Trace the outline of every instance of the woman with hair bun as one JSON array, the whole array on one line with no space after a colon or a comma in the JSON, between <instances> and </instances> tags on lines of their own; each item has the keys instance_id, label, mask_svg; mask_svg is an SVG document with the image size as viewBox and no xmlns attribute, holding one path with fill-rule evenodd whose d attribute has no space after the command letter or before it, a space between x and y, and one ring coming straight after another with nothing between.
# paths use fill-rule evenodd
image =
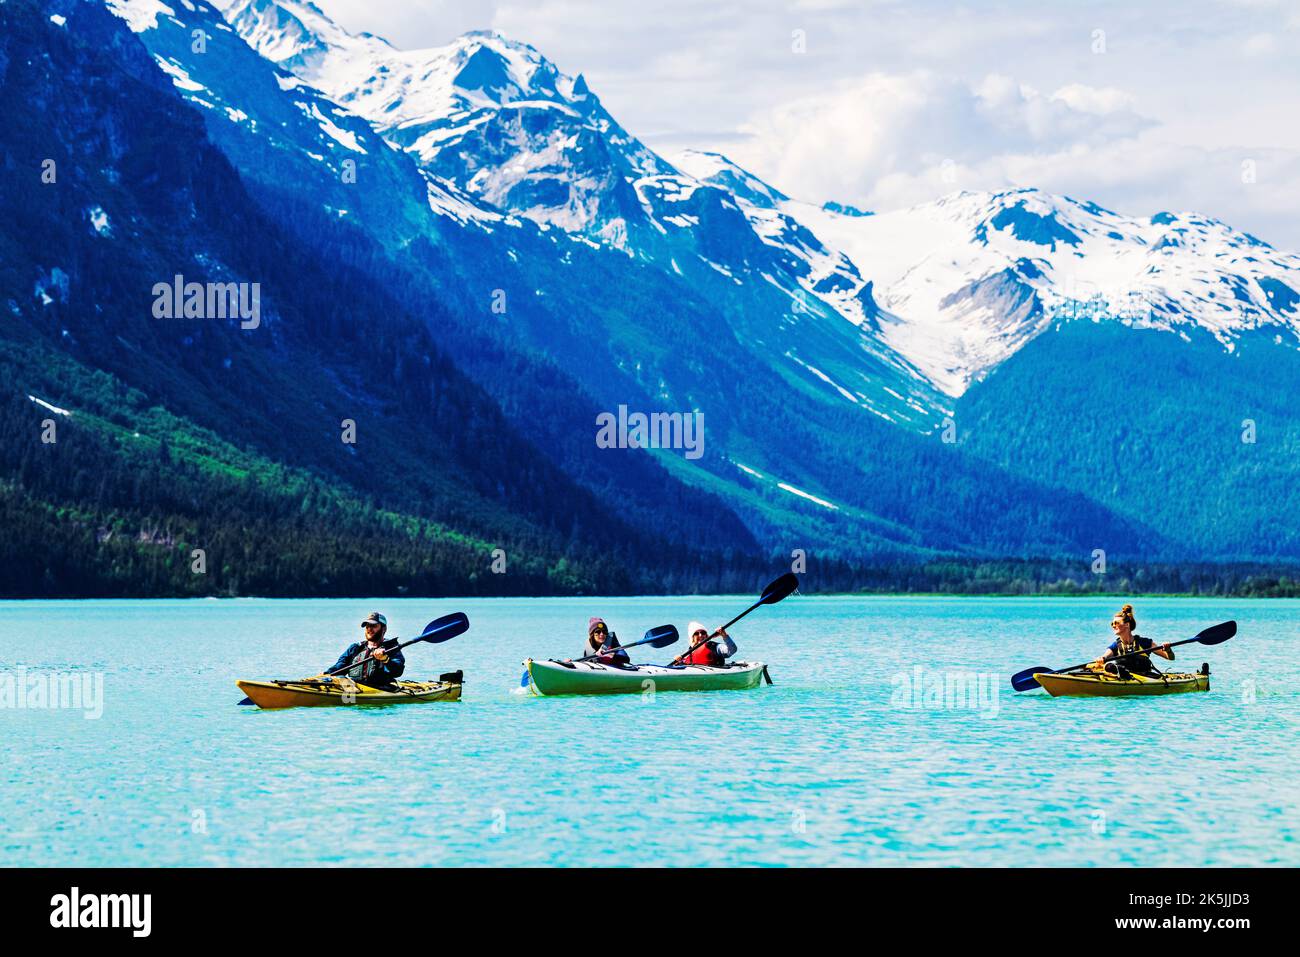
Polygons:
<instances>
[{"instance_id":1,"label":"woman with hair bun","mask_svg":"<svg viewBox=\"0 0 1300 957\"><path fill-rule=\"evenodd\" d=\"M1125 679L1131 673L1142 675L1159 675L1148 654L1131 654L1137 651L1147 651L1173 662L1175 656L1169 643L1158 645L1153 641L1135 634L1136 622L1132 604L1125 604L1112 620L1111 625L1117 640L1111 644L1105 653L1093 663L1094 670L1104 670ZM1119 661L1111 660L1123 655L1130 655Z\"/></svg>"}]
</instances>

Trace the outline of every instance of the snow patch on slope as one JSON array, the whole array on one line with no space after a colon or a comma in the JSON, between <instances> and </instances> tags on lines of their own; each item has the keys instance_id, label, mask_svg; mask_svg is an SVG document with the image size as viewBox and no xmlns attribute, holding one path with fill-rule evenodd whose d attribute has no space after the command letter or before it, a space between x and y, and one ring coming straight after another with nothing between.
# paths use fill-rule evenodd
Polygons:
<instances>
[{"instance_id":1,"label":"snow patch on slope","mask_svg":"<svg viewBox=\"0 0 1300 957\"><path fill-rule=\"evenodd\" d=\"M56 414L67 417L70 417L72 414L69 410L58 407L29 393L28 399L34 403Z\"/></svg>"},{"instance_id":2,"label":"snow patch on slope","mask_svg":"<svg viewBox=\"0 0 1300 957\"><path fill-rule=\"evenodd\" d=\"M156 28L158 15L174 16L175 11L160 0L106 0L108 8L124 20L133 32L139 33Z\"/></svg>"}]
</instances>

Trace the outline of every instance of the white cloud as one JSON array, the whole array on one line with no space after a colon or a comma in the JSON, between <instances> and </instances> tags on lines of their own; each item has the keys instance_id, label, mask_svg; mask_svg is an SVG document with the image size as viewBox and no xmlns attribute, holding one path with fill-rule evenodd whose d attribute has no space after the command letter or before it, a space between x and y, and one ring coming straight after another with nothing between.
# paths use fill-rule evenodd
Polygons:
<instances>
[{"instance_id":1,"label":"white cloud","mask_svg":"<svg viewBox=\"0 0 1300 957\"><path fill-rule=\"evenodd\" d=\"M1078 112L1094 114L1098 116L1135 110L1135 97L1124 91L1114 88L1097 88L1078 83L1073 83L1059 89L1052 95L1052 99L1062 101Z\"/></svg>"},{"instance_id":2,"label":"white cloud","mask_svg":"<svg viewBox=\"0 0 1300 957\"><path fill-rule=\"evenodd\" d=\"M1121 94L1076 84L1049 97L1002 74L985 77L976 86L924 70L902 75L874 73L840 85L828 94L801 98L760 112L743 127L750 140L731 149L738 162L750 165L785 191L820 201L833 198L876 205L915 193L923 180L928 182L931 197L944 190L937 171L957 167L988 172L989 162L999 157L1054 153L1135 136L1151 123L1136 113ZM891 196L881 183L911 183Z\"/></svg>"},{"instance_id":3,"label":"white cloud","mask_svg":"<svg viewBox=\"0 0 1300 957\"><path fill-rule=\"evenodd\" d=\"M1250 36L1242 43L1242 50L1248 56L1270 56L1278 50L1277 38L1271 33L1259 33Z\"/></svg>"},{"instance_id":4,"label":"white cloud","mask_svg":"<svg viewBox=\"0 0 1300 957\"><path fill-rule=\"evenodd\" d=\"M834 199L877 211L909 206L958 189L998 189L1027 185L1095 201L1129 214L1148 215L1161 210L1205 212L1281 246L1299 246L1295 223L1300 220L1300 151L1274 148L1226 148L1176 142L1160 125L1135 111L1136 98L1122 90L1074 83L1046 95L1005 75L991 75L972 85L927 71L900 75L872 74L838 86L825 96L803 97L762 110L743 127L749 138L730 147L729 155L787 193L816 202Z\"/></svg>"}]
</instances>

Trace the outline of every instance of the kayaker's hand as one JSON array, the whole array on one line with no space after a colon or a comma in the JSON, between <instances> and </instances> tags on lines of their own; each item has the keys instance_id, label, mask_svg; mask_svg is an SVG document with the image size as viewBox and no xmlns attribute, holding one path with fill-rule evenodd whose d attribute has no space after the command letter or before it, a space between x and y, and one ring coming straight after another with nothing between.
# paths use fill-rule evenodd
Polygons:
<instances>
[{"instance_id":1,"label":"kayaker's hand","mask_svg":"<svg viewBox=\"0 0 1300 957\"><path fill-rule=\"evenodd\" d=\"M388 661L389 656L381 649L376 649L372 656L375 660L381 663Z\"/></svg>"},{"instance_id":2,"label":"kayaker's hand","mask_svg":"<svg viewBox=\"0 0 1300 957\"><path fill-rule=\"evenodd\" d=\"M1167 642L1160 646L1162 651L1167 654L1171 651L1171 643Z\"/></svg>"}]
</instances>

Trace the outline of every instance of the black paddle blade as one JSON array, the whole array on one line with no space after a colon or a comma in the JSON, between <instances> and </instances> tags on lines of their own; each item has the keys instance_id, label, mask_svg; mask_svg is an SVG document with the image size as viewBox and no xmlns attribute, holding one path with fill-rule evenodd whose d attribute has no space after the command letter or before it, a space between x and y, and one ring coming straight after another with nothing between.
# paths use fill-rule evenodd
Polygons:
<instances>
[{"instance_id":1,"label":"black paddle blade","mask_svg":"<svg viewBox=\"0 0 1300 957\"><path fill-rule=\"evenodd\" d=\"M663 648L676 642L679 637L678 629L671 624L654 628L646 632L642 643L647 643L656 648Z\"/></svg>"},{"instance_id":2,"label":"black paddle blade","mask_svg":"<svg viewBox=\"0 0 1300 957\"><path fill-rule=\"evenodd\" d=\"M1221 623L1206 629L1197 635L1195 640L1204 645L1215 645L1226 641L1235 636L1237 629L1237 624L1234 620Z\"/></svg>"},{"instance_id":3,"label":"black paddle blade","mask_svg":"<svg viewBox=\"0 0 1300 957\"><path fill-rule=\"evenodd\" d=\"M797 590L799 582L797 576L792 573L786 573L770 583L764 590L760 599L760 604L773 604L782 600Z\"/></svg>"},{"instance_id":4,"label":"black paddle blade","mask_svg":"<svg viewBox=\"0 0 1300 957\"><path fill-rule=\"evenodd\" d=\"M247 697L238 702L238 706L250 706L254 704L251 698Z\"/></svg>"},{"instance_id":5,"label":"black paddle blade","mask_svg":"<svg viewBox=\"0 0 1300 957\"><path fill-rule=\"evenodd\" d=\"M1011 678L1011 684L1016 691L1028 691L1041 687L1038 682L1034 679L1034 675L1040 673L1052 673L1052 669L1041 666L1037 666L1018 673Z\"/></svg>"},{"instance_id":6,"label":"black paddle blade","mask_svg":"<svg viewBox=\"0 0 1300 957\"><path fill-rule=\"evenodd\" d=\"M468 617L460 611L443 617L429 623L425 628L423 633L412 641L423 641L431 643L440 643L464 633L469 627Z\"/></svg>"}]
</instances>

